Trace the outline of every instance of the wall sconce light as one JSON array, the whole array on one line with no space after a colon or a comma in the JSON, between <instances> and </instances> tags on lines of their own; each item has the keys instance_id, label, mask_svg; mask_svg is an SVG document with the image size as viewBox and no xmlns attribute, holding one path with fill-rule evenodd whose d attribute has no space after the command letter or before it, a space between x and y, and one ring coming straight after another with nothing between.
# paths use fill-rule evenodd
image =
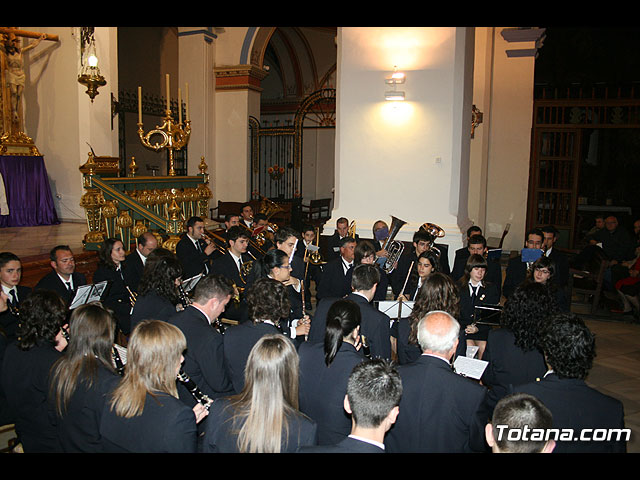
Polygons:
<instances>
[{"instance_id":1,"label":"wall sconce light","mask_svg":"<svg viewBox=\"0 0 640 480\"><path fill-rule=\"evenodd\" d=\"M397 70L397 66L394 66L394 70L393 74L385 79L385 85L393 85L393 90L385 91L385 100L390 101L405 101L405 91L397 91L397 84L404 84L406 77L404 73Z\"/></svg>"},{"instance_id":2,"label":"wall sconce light","mask_svg":"<svg viewBox=\"0 0 640 480\"><path fill-rule=\"evenodd\" d=\"M87 87L86 92L93 103L95 96L99 93L98 88L107 84L106 80L100 73L96 51L93 27L81 27L81 71L78 77L78 82Z\"/></svg>"}]
</instances>

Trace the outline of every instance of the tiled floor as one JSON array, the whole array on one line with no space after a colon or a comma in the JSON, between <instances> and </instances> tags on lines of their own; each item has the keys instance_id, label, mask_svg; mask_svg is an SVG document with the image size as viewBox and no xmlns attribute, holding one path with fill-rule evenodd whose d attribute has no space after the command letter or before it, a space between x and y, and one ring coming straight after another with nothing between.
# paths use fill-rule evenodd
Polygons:
<instances>
[{"instance_id":1,"label":"tiled floor","mask_svg":"<svg viewBox=\"0 0 640 480\"><path fill-rule=\"evenodd\" d=\"M632 436L628 446L628 452L640 453L640 324L631 323L632 317L612 314L606 311L600 311L595 315L586 315L583 306L574 305L573 310L584 317L586 322L596 335L597 353L593 368L587 380L593 387L622 401L625 407L626 425L632 429ZM82 239L87 230L86 223L63 223L59 225L22 228L17 227L0 229L0 251L11 251L21 257L27 257L47 254L52 247L59 244L69 245L76 252L82 251Z\"/></svg>"}]
</instances>

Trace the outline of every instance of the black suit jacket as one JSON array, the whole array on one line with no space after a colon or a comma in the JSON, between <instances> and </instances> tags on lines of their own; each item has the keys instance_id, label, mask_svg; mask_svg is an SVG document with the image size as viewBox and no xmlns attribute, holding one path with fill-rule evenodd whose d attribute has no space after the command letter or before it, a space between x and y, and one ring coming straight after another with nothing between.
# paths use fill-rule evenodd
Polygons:
<instances>
[{"instance_id":1,"label":"black suit jacket","mask_svg":"<svg viewBox=\"0 0 640 480\"><path fill-rule=\"evenodd\" d=\"M536 397L551 411L553 418L553 427L560 429L573 429L573 435L578 436L587 429L624 429L624 410L621 402L590 387L583 380L561 378L551 372L539 382L534 382L514 387L512 391L528 393ZM556 439L556 446L553 453L626 453L626 441L620 440L616 441L615 432L611 441L565 441Z\"/></svg>"},{"instance_id":2,"label":"black suit jacket","mask_svg":"<svg viewBox=\"0 0 640 480\"><path fill-rule=\"evenodd\" d=\"M485 451L484 428L487 419L482 414L486 389L473 381L455 374L448 363L442 359L423 355L412 363L398 367L403 385L403 393L396 422L386 435L385 443L388 453L444 453L481 452Z\"/></svg>"},{"instance_id":3,"label":"black suit jacket","mask_svg":"<svg viewBox=\"0 0 640 480\"><path fill-rule=\"evenodd\" d=\"M2 366L0 380L7 399L8 405L14 415L16 431L26 453L36 452L41 453L62 452L62 447L56 431L54 415L50 407L49 396L50 368L63 355L50 344L45 343L39 344L26 351L21 350L15 341L7 347Z\"/></svg>"},{"instance_id":4,"label":"black suit jacket","mask_svg":"<svg viewBox=\"0 0 640 480\"><path fill-rule=\"evenodd\" d=\"M380 281L377 286L376 291L374 295L373 301L383 301L386 299L389 282L389 277L385 271L382 268L378 266L378 268L380 275ZM351 291L351 287L353 272L355 265L347 271L345 278L345 288L346 290L345 295Z\"/></svg>"},{"instance_id":5,"label":"black suit jacket","mask_svg":"<svg viewBox=\"0 0 640 480\"><path fill-rule=\"evenodd\" d=\"M201 251L197 249L189 237L185 233L176 246L176 255L183 267L183 279L187 279L204 272L207 274L211 272L211 261L214 255L205 255L204 250L207 245L203 242L198 241L201 247Z\"/></svg>"},{"instance_id":6,"label":"black suit jacket","mask_svg":"<svg viewBox=\"0 0 640 480\"><path fill-rule=\"evenodd\" d=\"M108 369L102 365L97 368L96 376L89 388L86 374L82 376L68 402L66 408L61 416L56 413L56 426L64 453L100 453L104 449L101 436L99 431L102 414L108 396L120 381L120 376L113 371Z\"/></svg>"},{"instance_id":7,"label":"black suit jacket","mask_svg":"<svg viewBox=\"0 0 640 480\"><path fill-rule=\"evenodd\" d=\"M506 271L502 292L505 298L509 298L515 290L526 278L528 270L527 263L522 261L521 255L510 259Z\"/></svg>"},{"instance_id":8,"label":"black suit jacket","mask_svg":"<svg viewBox=\"0 0 640 480\"><path fill-rule=\"evenodd\" d=\"M19 320L19 315L15 315L8 309L0 313L0 326L9 340L13 340L16 339ZM26 299L32 290L31 288L19 285L15 288L17 288L18 303L17 307L20 308L20 303Z\"/></svg>"},{"instance_id":9,"label":"black suit jacket","mask_svg":"<svg viewBox=\"0 0 640 480\"><path fill-rule=\"evenodd\" d=\"M41 278L34 288L34 290L49 290L54 291L59 294L66 304L69 305L75 294L77 287L88 284L87 283L85 275L79 272L72 273L71 278L72 276L73 291L69 291L65 283L61 279L56 272L53 270Z\"/></svg>"},{"instance_id":10,"label":"black suit jacket","mask_svg":"<svg viewBox=\"0 0 640 480\"><path fill-rule=\"evenodd\" d=\"M327 241L327 250L325 258L326 262L332 260L340 256L340 244L341 238L335 230L334 234L329 237ZM356 234L355 238L356 242L359 241L359 236Z\"/></svg>"},{"instance_id":11,"label":"black suit jacket","mask_svg":"<svg viewBox=\"0 0 640 480\"><path fill-rule=\"evenodd\" d=\"M355 453L353 454L362 453L385 453L384 449L376 445L355 438L347 437L341 441L334 445L324 445L300 447L296 453Z\"/></svg>"},{"instance_id":12,"label":"black suit jacket","mask_svg":"<svg viewBox=\"0 0 640 480\"><path fill-rule=\"evenodd\" d=\"M129 271L130 273L131 288L136 292L138 291L138 287L144 270L144 265L140 256L138 252L134 249L125 259L124 263ZM184 276L184 280L185 279L190 277Z\"/></svg>"},{"instance_id":13,"label":"black suit jacket","mask_svg":"<svg viewBox=\"0 0 640 480\"><path fill-rule=\"evenodd\" d=\"M325 360L324 345L320 343L312 344L308 342L301 345L299 349L300 367L299 398L299 410L315 421L318 427L318 445L332 445L345 438L351 431L352 424L351 417L344 409L344 401L349 377L354 367L365 359L364 355L349 343L343 342L330 366L326 365Z\"/></svg>"},{"instance_id":14,"label":"black suit jacket","mask_svg":"<svg viewBox=\"0 0 640 480\"><path fill-rule=\"evenodd\" d=\"M167 394L157 393L153 396L147 392L143 413L139 416L128 418L118 417L106 402L102 415L100 429L106 453L197 453L197 427L194 412L180 400Z\"/></svg>"},{"instance_id":15,"label":"black suit jacket","mask_svg":"<svg viewBox=\"0 0 640 480\"><path fill-rule=\"evenodd\" d=\"M563 253L558 251L557 249L553 248L549 254L549 258L553 260L555 264L555 273L553 281L561 288L565 288L568 284L569 272L569 264L568 257Z\"/></svg>"},{"instance_id":16,"label":"black suit jacket","mask_svg":"<svg viewBox=\"0 0 640 480\"><path fill-rule=\"evenodd\" d=\"M401 318L394 321L392 328L392 335L396 338L397 344L397 350L398 364L405 364L410 363L419 358L422 352L420 348L417 344L409 343L410 323L410 318Z\"/></svg>"},{"instance_id":17,"label":"black suit jacket","mask_svg":"<svg viewBox=\"0 0 640 480\"><path fill-rule=\"evenodd\" d=\"M418 257L415 253L415 249L413 249L409 252L404 254L399 258L397 267L396 267L391 276L391 285L394 297L395 298L400 294L409 274L410 268L412 268L412 261L414 270L418 261ZM436 244L436 245L441 251L439 263L439 272L446 274L450 274L450 269L447 254L447 246Z\"/></svg>"},{"instance_id":18,"label":"black suit jacket","mask_svg":"<svg viewBox=\"0 0 640 480\"><path fill-rule=\"evenodd\" d=\"M322 272L319 276L316 293L316 297L319 302L322 298L334 297L342 297L351 291L351 285L347 283L347 276L344 269L342 256L338 256L325 264L322 268Z\"/></svg>"},{"instance_id":19,"label":"black suit jacket","mask_svg":"<svg viewBox=\"0 0 640 480\"><path fill-rule=\"evenodd\" d=\"M267 334L278 334L282 332L275 326L271 324L259 322L245 321L227 328L223 337L224 343L224 363L227 375L231 380L235 393L239 393L242 389L244 385L244 371L249 354L251 350L261 337Z\"/></svg>"},{"instance_id":20,"label":"black suit jacket","mask_svg":"<svg viewBox=\"0 0 640 480\"><path fill-rule=\"evenodd\" d=\"M502 295L502 269L499 260L493 259L487 259L488 266L485 278L486 281L496 285L498 291L498 295ZM466 254L462 253L458 254L460 250L456 252L453 269L451 273L451 278L457 283L464 274L464 270L469 256L469 252L467 248L462 249Z\"/></svg>"},{"instance_id":21,"label":"black suit jacket","mask_svg":"<svg viewBox=\"0 0 640 480\"><path fill-rule=\"evenodd\" d=\"M130 318L130 327L132 332L135 326L143 320L151 319L158 320L168 321L172 316L176 314L176 306L167 299L158 295L155 291L151 291L144 295L138 295L132 312Z\"/></svg>"},{"instance_id":22,"label":"black suit jacket","mask_svg":"<svg viewBox=\"0 0 640 480\"><path fill-rule=\"evenodd\" d=\"M175 314L169 318L168 322L180 328L187 340L187 349L184 355L183 369L200 389L200 390L213 399L232 393L232 386L224 365L224 355L223 336L209 324L204 314L192 305L184 310ZM180 382L179 387L180 398L192 407L196 402L186 388Z\"/></svg>"},{"instance_id":23,"label":"black suit jacket","mask_svg":"<svg viewBox=\"0 0 640 480\"><path fill-rule=\"evenodd\" d=\"M130 332L130 314L132 309L129 292L127 286L131 289L131 277L128 269L123 261L121 269L122 276L114 269L100 264L93 276L93 282L98 283L105 280L109 281L106 293L103 296L102 301L104 305L113 310L120 330L127 336Z\"/></svg>"},{"instance_id":24,"label":"black suit jacket","mask_svg":"<svg viewBox=\"0 0 640 480\"><path fill-rule=\"evenodd\" d=\"M239 421L233 421L233 409L227 399L220 399L211 406L209 415L206 422L203 444L203 453L238 453L237 441L238 437L237 431L243 426ZM315 422L297 411L287 417L288 429L288 435L283 437L281 445L281 453L294 453L302 446L316 445L317 437L317 428Z\"/></svg>"}]
</instances>

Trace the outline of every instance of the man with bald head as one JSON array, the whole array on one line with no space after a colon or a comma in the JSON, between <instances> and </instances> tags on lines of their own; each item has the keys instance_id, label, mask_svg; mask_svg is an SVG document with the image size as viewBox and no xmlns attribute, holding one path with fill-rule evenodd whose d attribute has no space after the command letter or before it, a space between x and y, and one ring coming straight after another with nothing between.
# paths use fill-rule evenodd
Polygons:
<instances>
[{"instance_id":1,"label":"man with bald head","mask_svg":"<svg viewBox=\"0 0 640 480\"><path fill-rule=\"evenodd\" d=\"M125 257L125 266L131 273L131 283L130 287L137 292L138 287L145 265L147 256L158 247L158 242L156 237L150 232L148 231L141 234L137 239L137 244L136 249Z\"/></svg>"},{"instance_id":2,"label":"man with bald head","mask_svg":"<svg viewBox=\"0 0 640 480\"><path fill-rule=\"evenodd\" d=\"M457 348L460 325L457 320L444 311L431 311L418 322L418 342L423 353L418 359L411 363L397 367L404 387L398 418L385 439L386 450L391 453L448 453L481 452L485 451L484 428L487 419L482 416L486 389L470 379L460 376L453 372L450 362Z\"/></svg>"}]
</instances>

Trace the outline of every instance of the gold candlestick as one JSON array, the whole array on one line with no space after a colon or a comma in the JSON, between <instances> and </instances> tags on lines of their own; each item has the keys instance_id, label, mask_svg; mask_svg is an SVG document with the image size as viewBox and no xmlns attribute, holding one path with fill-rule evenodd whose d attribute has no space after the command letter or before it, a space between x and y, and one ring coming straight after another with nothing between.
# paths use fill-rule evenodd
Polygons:
<instances>
[{"instance_id":1,"label":"gold candlestick","mask_svg":"<svg viewBox=\"0 0 640 480\"><path fill-rule=\"evenodd\" d=\"M166 148L169 153L169 176L175 176L175 165L174 152L181 149L187 145L191 131L191 122L187 119L183 125L175 122L171 116L169 110L164 118L164 123L144 134L143 123L138 123L138 134L141 141L144 146L157 152ZM151 137L159 134L162 138L162 142L151 143Z\"/></svg>"}]
</instances>

